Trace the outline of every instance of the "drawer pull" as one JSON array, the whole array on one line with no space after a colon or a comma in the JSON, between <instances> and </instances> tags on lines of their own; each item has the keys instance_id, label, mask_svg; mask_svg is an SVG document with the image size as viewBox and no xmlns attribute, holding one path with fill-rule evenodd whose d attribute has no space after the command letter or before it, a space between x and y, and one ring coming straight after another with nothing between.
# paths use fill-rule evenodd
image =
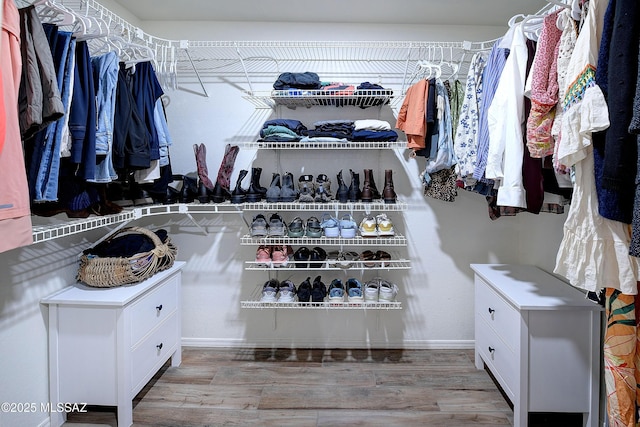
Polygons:
<instances>
[{"instance_id":1,"label":"drawer pull","mask_svg":"<svg viewBox=\"0 0 640 427\"><path fill-rule=\"evenodd\" d=\"M493 314L495 311L496 310L489 307L488 310L489 314Z\"/></svg>"},{"instance_id":2,"label":"drawer pull","mask_svg":"<svg viewBox=\"0 0 640 427\"><path fill-rule=\"evenodd\" d=\"M495 348L494 348L490 346L489 345L488 349L490 353L493 353L495 350Z\"/></svg>"},{"instance_id":3,"label":"drawer pull","mask_svg":"<svg viewBox=\"0 0 640 427\"><path fill-rule=\"evenodd\" d=\"M163 346L163 343L161 343L156 346L158 350L161 350Z\"/></svg>"},{"instance_id":4,"label":"drawer pull","mask_svg":"<svg viewBox=\"0 0 640 427\"><path fill-rule=\"evenodd\" d=\"M163 307L163 305L161 304L158 306L156 306L156 310L159 311L161 311Z\"/></svg>"}]
</instances>

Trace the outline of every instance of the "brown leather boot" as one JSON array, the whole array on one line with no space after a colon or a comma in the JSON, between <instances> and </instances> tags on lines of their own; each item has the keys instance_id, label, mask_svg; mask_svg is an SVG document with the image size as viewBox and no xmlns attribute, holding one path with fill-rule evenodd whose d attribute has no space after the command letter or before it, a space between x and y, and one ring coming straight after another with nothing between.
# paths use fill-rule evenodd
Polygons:
<instances>
[{"instance_id":1,"label":"brown leather boot","mask_svg":"<svg viewBox=\"0 0 640 427\"><path fill-rule=\"evenodd\" d=\"M361 194L361 198L362 202L372 202L374 198L374 192L373 188L371 184L372 180L372 170L368 169L365 169L363 178L364 178Z\"/></svg>"},{"instance_id":2,"label":"brown leather boot","mask_svg":"<svg viewBox=\"0 0 640 427\"><path fill-rule=\"evenodd\" d=\"M208 170L206 162L206 146L203 144L194 144L193 146L196 160L197 170L198 176L205 188L209 190L213 190L214 185L208 176Z\"/></svg>"},{"instance_id":3,"label":"brown leather boot","mask_svg":"<svg viewBox=\"0 0 640 427\"><path fill-rule=\"evenodd\" d=\"M383 191L383 198L385 203L396 203L397 196L394 187L392 176L392 170L388 169L385 172L385 181Z\"/></svg>"}]
</instances>

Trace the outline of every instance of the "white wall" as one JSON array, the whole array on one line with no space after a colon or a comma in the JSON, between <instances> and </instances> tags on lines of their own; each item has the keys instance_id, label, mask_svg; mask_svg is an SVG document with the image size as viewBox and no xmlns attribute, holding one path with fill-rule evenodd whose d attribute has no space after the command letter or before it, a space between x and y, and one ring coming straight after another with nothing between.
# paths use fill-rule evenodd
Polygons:
<instances>
[{"instance_id":1,"label":"white wall","mask_svg":"<svg viewBox=\"0 0 640 427\"><path fill-rule=\"evenodd\" d=\"M403 310L386 312L278 310L240 310L240 303L267 279L263 273L243 271L243 262L254 258L256 248L238 245L240 237L248 230L240 214L196 216L197 223L209 233L205 235L185 217L151 217L138 222L151 228L166 227L179 249L178 258L187 262L183 278L183 341L189 345L223 346L372 347L470 347L473 339L473 281L469 263L532 263L551 271L562 234L563 215L522 215L490 221L484 197L461 191L454 204L423 198L418 178L419 164L400 152L341 154L317 152L281 154L280 168L292 171L296 177L303 171L324 172L334 178L338 170L374 168L378 188L382 187L382 169L393 168L397 193L412 206L405 214L391 214L395 224L410 239L408 248L393 248L412 260L411 271L383 273L399 285ZM107 232L101 230L0 253L0 386L0 402L46 402L48 398L47 367L46 310L38 301L74 280L79 252ZM168 93L172 99L167 112L174 145L171 150L174 173L184 173L195 170L192 143L206 143L210 176L215 177L225 145L252 133L265 117L253 115L253 107L240 97L242 88L221 80L205 84L210 97L202 97L200 88L192 83L183 85L181 90ZM201 40L294 39L339 40L487 40L501 35L503 28L415 27L245 23L184 23L148 22L142 28L159 37ZM263 185L267 185L277 157L273 152L240 152L234 173L253 164L264 167ZM0 412L0 426L33 426L47 423L46 414L13 414ZM304 276L296 271L292 279L297 285ZM250 221L252 213L244 213L244 220Z\"/></svg>"}]
</instances>

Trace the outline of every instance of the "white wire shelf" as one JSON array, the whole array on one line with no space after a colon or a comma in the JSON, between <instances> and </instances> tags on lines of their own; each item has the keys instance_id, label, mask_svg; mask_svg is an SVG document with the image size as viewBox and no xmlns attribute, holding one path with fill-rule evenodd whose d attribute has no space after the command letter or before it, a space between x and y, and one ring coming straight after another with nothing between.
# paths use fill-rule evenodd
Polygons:
<instances>
[{"instance_id":1,"label":"white wire shelf","mask_svg":"<svg viewBox=\"0 0 640 427\"><path fill-rule=\"evenodd\" d=\"M121 224L145 217L150 216L172 214L210 214L237 213L242 212L242 204L231 204L227 202L218 204L211 203L201 204L197 203L183 204L155 205L142 206L124 210L117 214L101 216L91 216L87 218L68 220L46 219L53 222L46 224L40 224L32 226L33 244L60 238L99 228ZM33 217L39 220L46 220L41 217Z\"/></svg>"},{"instance_id":2,"label":"white wire shelf","mask_svg":"<svg viewBox=\"0 0 640 427\"><path fill-rule=\"evenodd\" d=\"M288 149L297 150L322 149L342 149L346 150L379 149L407 149L407 141L349 141L345 142L339 141L290 141L286 142L272 141L255 141L253 142L244 142L243 147L247 149L273 149L284 150Z\"/></svg>"},{"instance_id":3,"label":"white wire shelf","mask_svg":"<svg viewBox=\"0 0 640 427\"><path fill-rule=\"evenodd\" d=\"M357 236L354 238L336 238L320 237L318 238L304 237L293 238L289 237L252 237L249 235L244 235L241 239L241 245L303 245L326 246L407 246L407 241L406 237L397 234L392 237L365 237Z\"/></svg>"},{"instance_id":4,"label":"white wire shelf","mask_svg":"<svg viewBox=\"0 0 640 427\"><path fill-rule=\"evenodd\" d=\"M306 310L311 309L317 309L332 310L341 309L378 310L397 310L402 309L402 303L397 301L391 302L331 302L272 302L250 301L241 301L241 308L250 309L302 309Z\"/></svg>"},{"instance_id":5,"label":"white wire shelf","mask_svg":"<svg viewBox=\"0 0 640 427\"><path fill-rule=\"evenodd\" d=\"M356 89L352 92L324 90L288 89L286 90L276 90L269 92L254 92L246 91L243 97L251 102L258 108L274 108L277 106L285 106L289 108L321 106L332 106L339 107L352 106L361 108L365 108L388 105L393 98L393 89L373 90L362 90Z\"/></svg>"},{"instance_id":6,"label":"white wire shelf","mask_svg":"<svg viewBox=\"0 0 640 427\"><path fill-rule=\"evenodd\" d=\"M369 212L378 211L382 212L401 211L406 211L409 205L405 202L398 201L395 203L385 203L380 200L372 202L353 202L341 203L336 201L332 201L324 203L286 202L277 202L273 203L265 202L244 203L241 208L245 211L321 211L340 211L349 212L360 211Z\"/></svg>"},{"instance_id":7,"label":"white wire shelf","mask_svg":"<svg viewBox=\"0 0 640 427\"><path fill-rule=\"evenodd\" d=\"M253 261L245 261L245 270L252 271L346 271L392 270L406 270L411 269L411 264L410 260L404 259L393 259L385 261L363 261L359 260L349 261L338 261L332 260L319 261L320 267L307 267L308 261L299 261L289 260L286 267L269 266ZM374 266L368 266L364 264L372 265L373 262Z\"/></svg>"}]
</instances>

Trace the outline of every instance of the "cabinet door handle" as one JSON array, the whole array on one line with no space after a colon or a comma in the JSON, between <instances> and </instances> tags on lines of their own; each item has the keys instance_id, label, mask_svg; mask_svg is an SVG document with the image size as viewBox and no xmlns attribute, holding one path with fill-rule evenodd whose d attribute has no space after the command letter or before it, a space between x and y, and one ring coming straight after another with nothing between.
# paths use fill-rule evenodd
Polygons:
<instances>
[{"instance_id":1,"label":"cabinet door handle","mask_svg":"<svg viewBox=\"0 0 640 427\"><path fill-rule=\"evenodd\" d=\"M495 311L496 310L489 307L488 310L489 314L493 314Z\"/></svg>"},{"instance_id":2,"label":"cabinet door handle","mask_svg":"<svg viewBox=\"0 0 640 427\"><path fill-rule=\"evenodd\" d=\"M156 345L157 349L160 350L162 349L163 345L163 343L159 343L161 344Z\"/></svg>"},{"instance_id":3,"label":"cabinet door handle","mask_svg":"<svg viewBox=\"0 0 640 427\"><path fill-rule=\"evenodd\" d=\"M163 307L163 305L161 304L158 306L156 306L156 310L159 311L161 311Z\"/></svg>"},{"instance_id":4,"label":"cabinet door handle","mask_svg":"<svg viewBox=\"0 0 640 427\"><path fill-rule=\"evenodd\" d=\"M490 353L493 353L495 350L495 348L494 348L490 346L489 345L488 349Z\"/></svg>"}]
</instances>

